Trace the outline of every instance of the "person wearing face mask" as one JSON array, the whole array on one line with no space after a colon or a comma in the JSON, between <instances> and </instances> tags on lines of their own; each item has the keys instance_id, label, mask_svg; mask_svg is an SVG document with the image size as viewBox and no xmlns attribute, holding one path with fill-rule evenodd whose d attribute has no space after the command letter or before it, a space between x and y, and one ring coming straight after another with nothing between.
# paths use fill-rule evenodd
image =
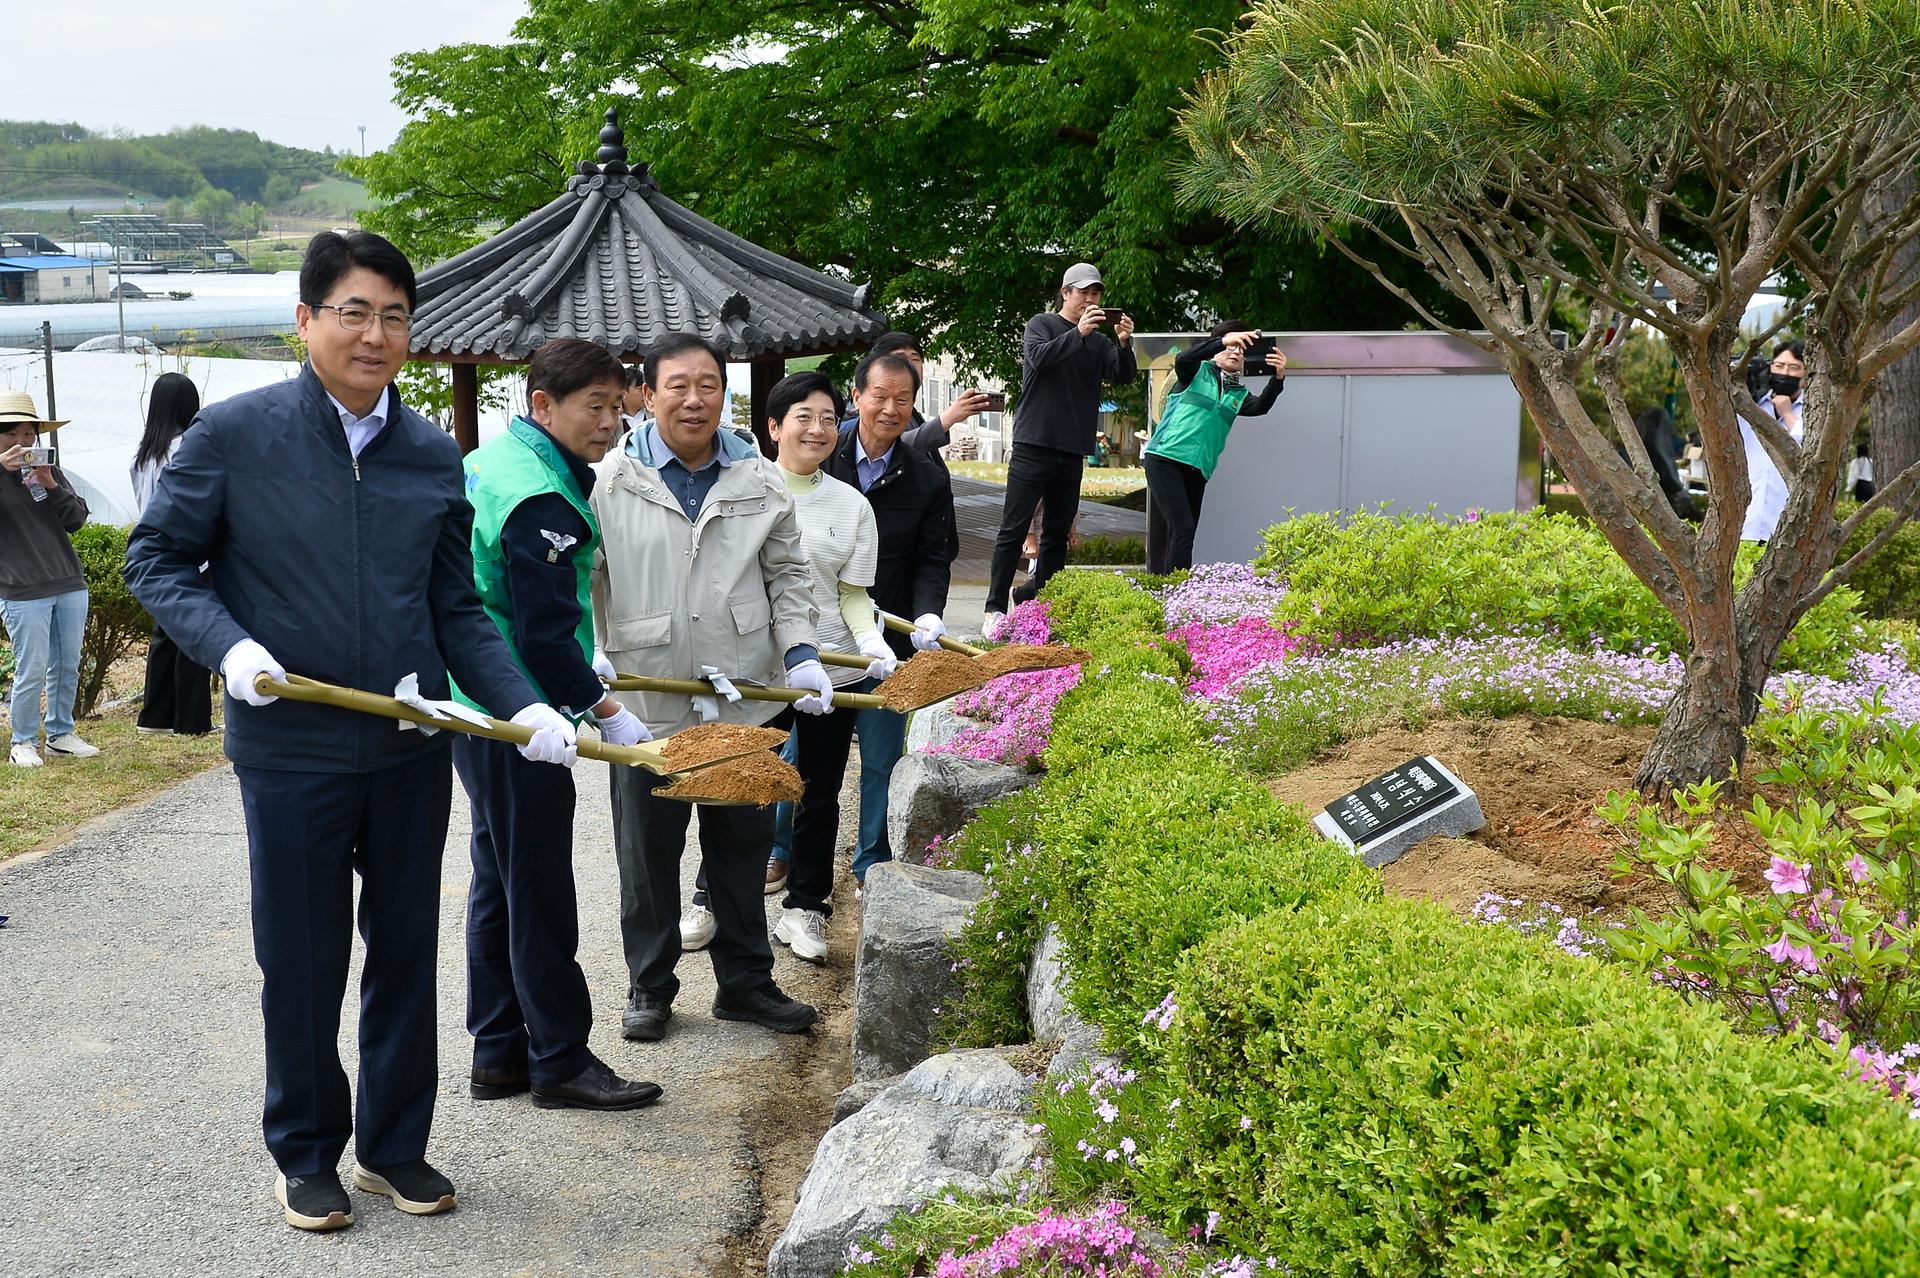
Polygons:
<instances>
[{"instance_id":1,"label":"person wearing face mask","mask_svg":"<svg viewBox=\"0 0 1920 1278\"><path fill-rule=\"evenodd\" d=\"M1749 474L1751 495L1743 520L1741 539L1764 543L1772 537L1788 499L1788 484L1750 424L1743 419L1739 421ZM1778 421L1797 443L1803 434L1805 360L1803 343L1792 339L1776 346L1769 372L1767 393L1760 403L1761 410Z\"/></svg>"},{"instance_id":2,"label":"person wearing face mask","mask_svg":"<svg viewBox=\"0 0 1920 1278\"><path fill-rule=\"evenodd\" d=\"M819 661L811 577L788 485L752 440L719 428L726 387L724 353L693 333L663 336L646 354L643 369L648 425L632 433L599 464L591 504L603 536L591 579L595 634L613 669L626 673L696 680L710 667L737 680L778 681L807 692L792 708L809 716L831 712L834 688ZM709 906L696 905L708 923L689 945L677 923L680 872L693 805L656 796L667 778L618 765L612 769L612 811L621 893L621 927L630 980L622 1033L632 1041L664 1038L680 983L675 970L684 948L708 945L718 987L712 1014L786 1033L802 1033L817 1019L815 1009L788 997L775 983L763 904L763 874L774 836L770 807L702 805L698 831ZM624 691L616 696L656 737L696 724L702 712L688 697ZM705 708L723 722L786 727L786 712L776 702L715 700Z\"/></svg>"},{"instance_id":3,"label":"person wearing face mask","mask_svg":"<svg viewBox=\"0 0 1920 1278\"><path fill-rule=\"evenodd\" d=\"M575 789L570 771L523 760L512 744L462 735L453 744L455 767L470 798L472 878L467 900L468 1029L474 1041L470 1091L477 1100L500 1099L531 1091L535 1106L609 1111L639 1108L659 1099L658 1085L620 1078L587 1046L594 1016L587 981L577 960L578 914L572 865ZM481 602L526 678L547 703L576 724L591 717L604 741L623 746L651 739L644 724L605 690L595 666L589 575L601 533L589 504L594 464L604 457L619 427L624 372L607 349L587 341L557 338L538 347L527 369L528 412L465 459L466 489L475 513L472 540L475 580Z\"/></svg>"},{"instance_id":4,"label":"person wearing face mask","mask_svg":"<svg viewBox=\"0 0 1920 1278\"><path fill-rule=\"evenodd\" d=\"M1192 568L1193 544L1205 490L1237 416L1256 417L1268 412L1284 387L1287 357L1276 349L1267 355L1264 368L1271 378L1258 395L1251 395L1242 383L1247 349L1260 335L1236 320L1216 325L1207 338L1175 358L1176 386L1143 453L1151 510L1164 535L1153 538L1148 571L1158 574Z\"/></svg>"},{"instance_id":5,"label":"person wearing face mask","mask_svg":"<svg viewBox=\"0 0 1920 1278\"><path fill-rule=\"evenodd\" d=\"M879 541L874 511L858 490L821 469L837 448L843 401L829 379L817 372L801 372L775 385L768 399L768 433L778 447L777 463L794 501L813 582L820 642L828 649L858 652L872 660L866 670L838 668L832 672L836 690L867 692L893 672L898 660L884 639L868 589L875 582ZM774 934L799 959L823 963L827 956L826 924L831 915L833 855L839 828L839 796L858 716L844 713L797 719L789 752L805 783L804 797L786 813L787 843L776 842L768 879L787 888Z\"/></svg>"}]
</instances>

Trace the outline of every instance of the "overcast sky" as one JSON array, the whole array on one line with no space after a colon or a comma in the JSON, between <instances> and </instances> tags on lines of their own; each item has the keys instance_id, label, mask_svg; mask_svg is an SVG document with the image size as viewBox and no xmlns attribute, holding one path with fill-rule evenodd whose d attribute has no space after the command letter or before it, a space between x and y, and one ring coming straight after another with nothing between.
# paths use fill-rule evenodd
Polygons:
<instances>
[{"instance_id":1,"label":"overcast sky","mask_svg":"<svg viewBox=\"0 0 1920 1278\"><path fill-rule=\"evenodd\" d=\"M170 5L144 0L91 0L74 8L33 6L12 15L5 68L0 70L0 118L74 121L101 131L117 127L144 134L192 124L247 129L273 141L317 149L358 150L362 124L369 152L389 144L406 120L392 101L391 63L395 55L457 42L503 43L526 6L524 0L333 0L320 4L267 4L252 0L188 0Z\"/></svg>"}]
</instances>

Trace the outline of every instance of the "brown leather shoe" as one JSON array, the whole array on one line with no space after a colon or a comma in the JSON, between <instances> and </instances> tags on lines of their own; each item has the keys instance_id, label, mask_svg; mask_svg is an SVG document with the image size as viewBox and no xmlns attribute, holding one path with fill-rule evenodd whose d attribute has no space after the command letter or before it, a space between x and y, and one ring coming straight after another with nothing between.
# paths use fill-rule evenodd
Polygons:
<instances>
[{"instance_id":1,"label":"brown leather shoe","mask_svg":"<svg viewBox=\"0 0 1920 1278\"><path fill-rule=\"evenodd\" d=\"M770 857L767 864L763 892L767 895L778 893L787 886L789 873L789 864L787 860Z\"/></svg>"}]
</instances>

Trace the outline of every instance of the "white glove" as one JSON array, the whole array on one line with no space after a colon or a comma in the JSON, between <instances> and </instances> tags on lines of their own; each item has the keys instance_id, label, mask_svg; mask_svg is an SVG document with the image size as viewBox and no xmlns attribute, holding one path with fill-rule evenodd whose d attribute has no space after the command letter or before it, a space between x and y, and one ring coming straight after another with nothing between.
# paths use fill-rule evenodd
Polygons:
<instances>
[{"instance_id":1,"label":"white glove","mask_svg":"<svg viewBox=\"0 0 1920 1278\"><path fill-rule=\"evenodd\" d=\"M810 690L814 695L800 698L793 703L796 710L802 713L818 715L827 713L832 709L833 688L827 673L819 662L810 660L803 662L789 670L786 677L787 686Z\"/></svg>"},{"instance_id":2,"label":"white glove","mask_svg":"<svg viewBox=\"0 0 1920 1278\"><path fill-rule=\"evenodd\" d=\"M513 715L511 723L535 730L531 741L518 747L520 754L531 761L556 764L570 768L577 762L576 728L570 721L544 702L535 702Z\"/></svg>"},{"instance_id":3,"label":"white glove","mask_svg":"<svg viewBox=\"0 0 1920 1278\"><path fill-rule=\"evenodd\" d=\"M611 745L630 746L654 739L646 724L623 705L612 716L594 719L602 740Z\"/></svg>"},{"instance_id":4,"label":"white glove","mask_svg":"<svg viewBox=\"0 0 1920 1278\"><path fill-rule=\"evenodd\" d=\"M615 678L617 673L615 667L602 650L596 648L593 653L590 664L594 673L604 681L610 681Z\"/></svg>"},{"instance_id":5,"label":"white glove","mask_svg":"<svg viewBox=\"0 0 1920 1278\"><path fill-rule=\"evenodd\" d=\"M247 637L233 645L221 661L221 673L229 694L255 707L265 706L279 699L276 695L258 691L255 686L256 677L264 673L278 680L285 680L286 672L277 660L257 641Z\"/></svg>"},{"instance_id":6,"label":"white glove","mask_svg":"<svg viewBox=\"0 0 1920 1278\"><path fill-rule=\"evenodd\" d=\"M861 638L858 644L859 654L873 659L865 672L867 679L884 680L898 669L898 659L880 634L870 634Z\"/></svg>"},{"instance_id":7,"label":"white glove","mask_svg":"<svg viewBox=\"0 0 1920 1278\"><path fill-rule=\"evenodd\" d=\"M911 644L919 651L931 651L939 648L939 639L947 633L940 615L928 613L916 618L914 622L914 629L910 635Z\"/></svg>"}]
</instances>

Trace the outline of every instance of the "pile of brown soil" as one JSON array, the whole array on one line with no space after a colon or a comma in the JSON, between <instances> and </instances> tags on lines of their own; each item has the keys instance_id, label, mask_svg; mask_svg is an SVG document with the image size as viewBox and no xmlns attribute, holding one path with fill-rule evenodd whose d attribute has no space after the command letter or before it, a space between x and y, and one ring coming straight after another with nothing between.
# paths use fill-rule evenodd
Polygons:
<instances>
[{"instance_id":1,"label":"pile of brown soil","mask_svg":"<svg viewBox=\"0 0 1920 1278\"><path fill-rule=\"evenodd\" d=\"M668 786L656 791L659 797L716 804L764 806L781 801L797 801L802 797L803 784L796 767L765 751L725 761L681 776Z\"/></svg>"},{"instance_id":2,"label":"pile of brown soil","mask_svg":"<svg viewBox=\"0 0 1920 1278\"><path fill-rule=\"evenodd\" d=\"M1085 651L1066 645L1007 644L990 650L974 660L976 671L995 677L1009 673L1045 670L1083 664L1090 657Z\"/></svg>"},{"instance_id":3,"label":"pile of brown soil","mask_svg":"<svg viewBox=\"0 0 1920 1278\"><path fill-rule=\"evenodd\" d=\"M890 710L904 713L930 705L988 682L991 677L982 670L976 659L943 650L918 651L875 689Z\"/></svg>"},{"instance_id":4,"label":"pile of brown soil","mask_svg":"<svg viewBox=\"0 0 1920 1278\"><path fill-rule=\"evenodd\" d=\"M652 743L662 754L669 768L675 772L698 768L708 763L752 752L778 748L786 741L787 733L768 728L737 724L712 723L698 725L666 736Z\"/></svg>"},{"instance_id":5,"label":"pile of brown soil","mask_svg":"<svg viewBox=\"0 0 1920 1278\"><path fill-rule=\"evenodd\" d=\"M1418 755L1432 755L1474 789L1488 824L1469 838L1431 838L1381 870L1383 885L1398 893L1441 901L1463 912L1488 891L1534 901L1552 901L1570 910L1616 912L1634 905L1655 913L1673 904L1671 888L1642 878L1616 879L1611 871L1619 849L1616 837L1593 811L1610 790L1628 790L1655 730L1567 719L1521 716L1495 720L1464 719L1431 724L1417 732L1396 727L1347 744L1335 753L1268 783L1274 795L1316 812L1332 800ZM1744 821L1729 817L1718 822L1711 863L1733 869L1744 890L1764 889L1759 876L1767 862L1765 849Z\"/></svg>"}]
</instances>

